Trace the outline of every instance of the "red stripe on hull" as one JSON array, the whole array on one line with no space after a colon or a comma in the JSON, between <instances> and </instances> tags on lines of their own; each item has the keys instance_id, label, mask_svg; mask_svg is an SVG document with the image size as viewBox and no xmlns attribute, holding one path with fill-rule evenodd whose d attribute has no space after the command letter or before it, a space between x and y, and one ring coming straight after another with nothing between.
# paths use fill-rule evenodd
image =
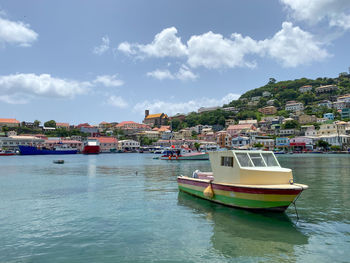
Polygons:
<instances>
[{"instance_id":1,"label":"red stripe on hull","mask_svg":"<svg viewBox=\"0 0 350 263\"><path fill-rule=\"evenodd\" d=\"M299 194L302 190L295 190L289 189L291 190L283 189L268 189L254 188L246 187L230 186L212 183L212 188L218 190L246 193L255 194L266 194L287 195L295 195ZM178 178L178 182L181 183L198 186L201 187L207 187L209 183L197 181L183 178Z\"/></svg>"}]
</instances>

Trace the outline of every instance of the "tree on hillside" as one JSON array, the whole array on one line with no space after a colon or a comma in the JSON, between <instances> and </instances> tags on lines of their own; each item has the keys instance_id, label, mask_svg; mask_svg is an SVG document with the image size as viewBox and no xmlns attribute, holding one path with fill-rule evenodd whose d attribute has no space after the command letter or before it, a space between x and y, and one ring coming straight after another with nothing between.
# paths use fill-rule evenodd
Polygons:
<instances>
[{"instance_id":1,"label":"tree on hillside","mask_svg":"<svg viewBox=\"0 0 350 263\"><path fill-rule=\"evenodd\" d=\"M55 129L56 125L56 122L53 120L51 120L44 123L45 128L46 127L54 127Z\"/></svg>"},{"instance_id":2,"label":"tree on hillside","mask_svg":"<svg viewBox=\"0 0 350 263\"><path fill-rule=\"evenodd\" d=\"M269 78L269 80L268 84L275 84L276 83L276 79L274 78Z\"/></svg>"},{"instance_id":3,"label":"tree on hillside","mask_svg":"<svg viewBox=\"0 0 350 263\"><path fill-rule=\"evenodd\" d=\"M38 128L41 122L39 120L35 120L34 123L34 127Z\"/></svg>"},{"instance_id":4,"label":"tree on hillside","mask_svg":"<svg viewBox=\"0 0 350 263\"><path fill-rule=\"evenodd\" d=\"M299 127L299 123L295 120L288 120L290 121L286 121L283 125L283 128L286 129L295 129Z\"/></svg>"}]
</instances>

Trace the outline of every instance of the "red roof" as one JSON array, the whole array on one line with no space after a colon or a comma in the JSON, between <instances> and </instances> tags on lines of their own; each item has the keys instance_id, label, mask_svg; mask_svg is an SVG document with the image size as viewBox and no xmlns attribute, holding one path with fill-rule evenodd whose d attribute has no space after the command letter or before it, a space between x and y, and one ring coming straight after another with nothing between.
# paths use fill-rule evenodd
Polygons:
<instances>
[{"instance_id":1,"label":"red roof","mask_svg":"<svg viewBox=\"0 0 350 263\"><path fill-rule=\"evenodd\" d=\"M69 123L60 123L56 122L56 128L57 126L62 127L69 127L70 126Z\"/></svg>"},{"instance_id":2,"label":"red roof","mask_svg":"<svg viewBox=\"0 0 350 263\"><path fill-rule=\"evenodd\" d=\"M4 118L5 119L0 119L0 123L14 123L19 124L20 122L18 120L14 119L10 119Z\"/></svg>"},{"instance_id":3,"label":"red roof","mask_svg":"<svg viewBox=\"0 0 350 263\"><path fill-rule=\"evenodd\" d=\"M101 143L116 143L118 142L116 138L112 137L96 137L97 140Z\"/></svg>"}]
</instances>

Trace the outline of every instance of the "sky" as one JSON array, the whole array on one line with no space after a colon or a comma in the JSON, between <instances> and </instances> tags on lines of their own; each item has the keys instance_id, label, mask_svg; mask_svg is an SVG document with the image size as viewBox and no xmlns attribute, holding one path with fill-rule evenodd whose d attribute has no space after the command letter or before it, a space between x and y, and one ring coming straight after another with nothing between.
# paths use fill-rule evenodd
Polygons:
<instances>
[{"instance_id":1,"label":"sky","mask_svg":"<svg viewBox=\"0 0 350 263\"><path fill-rule=\"evenodd\" d=\"M151 114L163 112L169 115L196 111L201 107L221 106L237 98L246 91L265 85L272 76L278 81L302 78L335 77L341 72L348 72L350 64L350 0L273 0L269 1L253 0L188 1L180 0L175 1L155 0L144 1L86 0L74 1L68 0L52 1L38 0L28 1L12 0L0 1L0 118L15 118L21 121L39 120L43 122L53 119L57 122L69 122L69 124L132 121L141 122L144 117L144 110L149 109Z\"/></svg>"}]
</instances>

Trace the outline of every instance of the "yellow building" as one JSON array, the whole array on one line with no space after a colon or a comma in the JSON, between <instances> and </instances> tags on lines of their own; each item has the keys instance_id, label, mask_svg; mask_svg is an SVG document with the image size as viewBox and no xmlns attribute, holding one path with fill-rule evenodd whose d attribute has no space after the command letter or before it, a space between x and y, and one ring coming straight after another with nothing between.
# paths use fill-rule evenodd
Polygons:
<instances>
[{"instance_id":1,"label":"yellow building","mask_svg":"<svg viewBox=\"0 0 350 263\"><path fill-rule=\"evenodd\" d=\"M149 114L149 110L145 110L145 117L143 123L152 127L159 127L163 125L167 125L169 121L169 117L166 114L162 113L153 114Z\"/></svg>"}]
</instances>

